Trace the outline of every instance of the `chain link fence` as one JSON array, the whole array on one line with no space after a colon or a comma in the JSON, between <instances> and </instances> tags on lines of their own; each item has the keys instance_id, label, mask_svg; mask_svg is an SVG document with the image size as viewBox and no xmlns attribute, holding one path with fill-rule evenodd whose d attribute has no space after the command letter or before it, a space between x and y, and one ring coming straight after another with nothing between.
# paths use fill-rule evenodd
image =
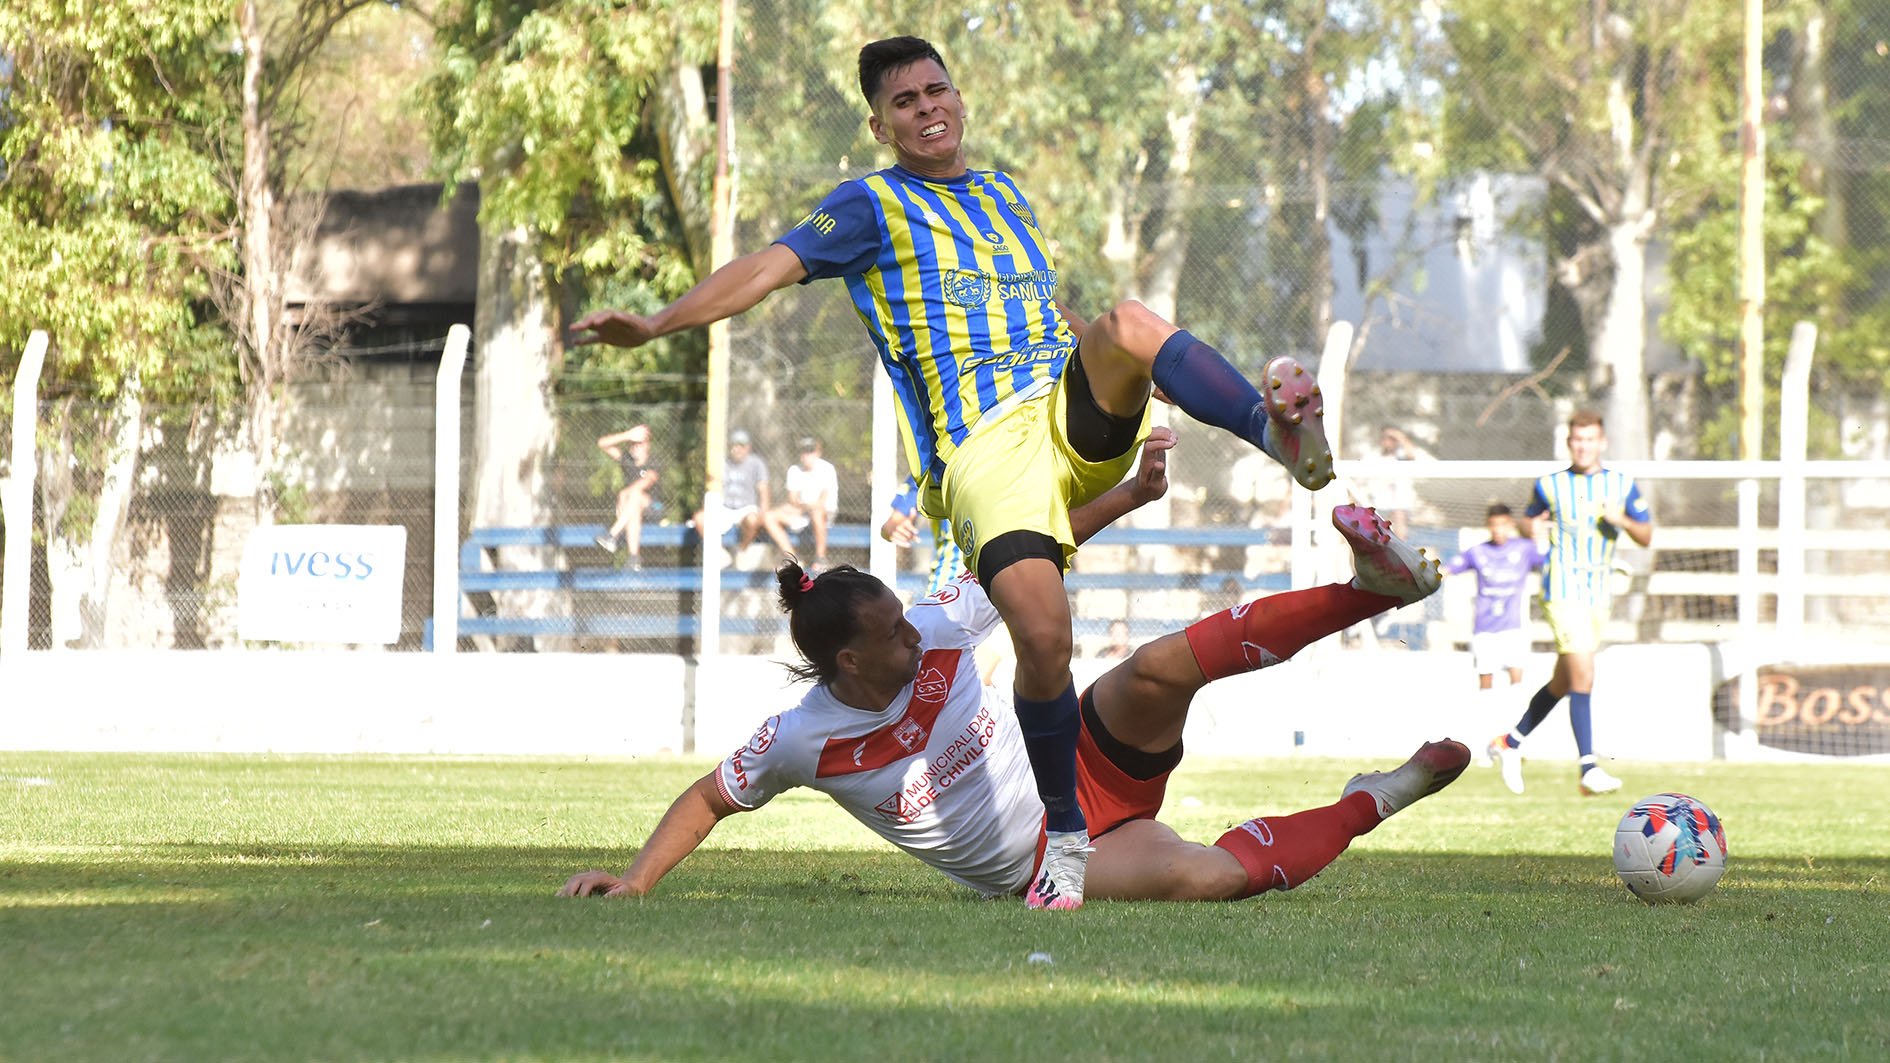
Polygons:
<instances>
[{"instance_id":1,"label":"chain link fence","mask_svg":"<svg viewBox=\"0 0 1890 1063\"><path fill-rule=\"evenodd\" d=\"M1339 20L1348 46L1314 54L1301 30L1256 17L1181 33L1134 30L1135 4L1092 13L1047 5L977 14L935 11L910 28L939 43L966 98L971 164L1013 172L1055 244L1061 298L1085 316L1134 296L1216 344L1250 377L1274 354L1299 355L1343 392L1338 452L1355 498L1402 512L1413 539L1441 548L1458 546L1494 498L1520 505L1523 484L1402 477L1377 459L1528 459L1553 467L1565 417L1606 382L1579 354L1596 317L1561 240L1596 237L1592 223L1557 229L1570 205L1540 169L1428 165L1452 141L1390 112L1424 106L1425 81L1388 76L1392 60L1442 79L1453 41L1432 7L1383 5L1383 33ZM281 463L264 476L232 411L147 407L122 519L101 586L76 590L55 529L35 529L31 630L34 646L218 648L235 645L234 572L244 533L267 507L278 521L404 524L409 554L399 650L427 645L432 611L433 370L444 329L396 351L336 349L332 372L294 386L285 413ZM524 592L547 624L464 632L466 648L694 652L703 549L722 569L724 650L787 653L768 573L786 552L813 559L812 530L788 514L780 534L697 526L706 448L701 404L571 392L558 394L536 561L547 574L529 587L488 576L499 541L462 515L462 617L506 619ZM1144 533L1084 550L1073 573L1080 653L1100 651L1113 621L1132 619L1136 635L1285 586L1292 496L1284 474L1234 440L1176 415L1169 498L1128 521ZM757 250L796 223L838 183L888 164L854 83L857 46L876 34L868 5L751 0L740 5L735 86L738 251ZM729 423L767 467L769 502L779 504L810 439L838 483L826 560L863 565L878 522L871 491L875 354L840 283L823 282L781 293L733 322ZM1779 94L1769 118L1778 168L1803 168L1797 199L1776 206L1847 256L1839 317L1862 321L1889 286L1890 169L1889 27L1869 5L1827 4L1829 53L1807 56L1800 22L1782 26L1768 64ZM1686 330L1660 268L1688 234L1657 230L1651 238L1647 344L1652 458L1704 455L1731 396L1723 373L1732 327ZM1834 320L1817 376L1819 426L1835 457L1890 458L1884 384L1858 368L1875 356ZM600 545L617 521L626 468L598 440L647 425L656 477L632 557L627 533ZM85 441L112 432L113 408L76 401L43 412L74 427L70 435L42 429L43 468L86 468ZM1662 485L1661 518L1703 528L1733 525L1722 491ZM73 476L55 522L78 533L99 507L101 478ZM1357 326L1345 365L1319 365L1329 321ZM1735 137L1737 87L1728 76L1717 92L1721 139ZM1722 594L1658 606L1718 619ZM1881 602L1828 607L1864 625L1881 623ZM470 486L477 447L467 415L461 482ZM923 572L930 550L901 551L902 571ZM1818 511L1840 528L1853 512L1836 504ZM1432 608L1412 625L1452 620Z\"/></svg>"}]
</instances>

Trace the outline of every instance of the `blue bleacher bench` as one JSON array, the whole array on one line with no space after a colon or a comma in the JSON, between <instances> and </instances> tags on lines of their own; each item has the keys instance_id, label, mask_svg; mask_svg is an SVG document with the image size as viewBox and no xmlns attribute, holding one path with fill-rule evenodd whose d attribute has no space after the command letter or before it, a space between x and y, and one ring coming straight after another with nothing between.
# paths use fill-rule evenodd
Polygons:
<instances>
[{"instance_id":1,"label":"blue bleacher bench","mask_svg":"<svg viewBox=\"0 0 1890 1063\"><path fill-rule=\"evenodd\" d=\"M472 528L459 553L459 593L465 595L520 592L693 594L701 591L701 570L695 566L646 566L634 571L606 560L594 540L608 530L605 524L594 524ZM460 636L543 636L693 640L699 632L699 617L668 606L665 613L544 617L462 616L457 623ZM1242 595L1286 590L1290 582L1287 572L1269 572L1250 578L1240 569L1172 573L1078 571L1067 574L1064 582L1071 591L1121 591L1131 593L1174 591L1231 592ZM1245 547L1288 544L1288 529L1218 525L1156 528L1109 527L1090 540L1088 546ZM537 570L487 570L483 564L486 551L507 547L532 547L592 551L601 563L582 563L582 556L566 567ZM722 569L720 582L725 592L772 591L776 579L771 569ZM640 542L645 558L653 551L683 547L690 530L678 525L654 525L643 528ZM839 524L829 529L829 550L867 551L874 530L865 524ZM779 617L725 617L720 630L733 635L768 635L779 629ZM1196 618L1157 619L1131 618L1131 634L1142 639L1175 629ZM1077 636L1105 634L1110 618L1077 619L1074 626ZM920 593L926 581L922 573L900 571L897 589L906 594ZM908 548L930 554L930 528L923 528L919 540ZM433 621L427 620L425 642L431 648Z\"/></svg>"}]
</instances>

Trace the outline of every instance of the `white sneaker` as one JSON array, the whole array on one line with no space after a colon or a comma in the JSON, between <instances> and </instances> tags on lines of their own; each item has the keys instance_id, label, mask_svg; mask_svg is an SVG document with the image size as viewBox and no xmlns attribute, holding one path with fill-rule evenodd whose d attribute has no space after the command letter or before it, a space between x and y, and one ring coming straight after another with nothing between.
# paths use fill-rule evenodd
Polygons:
<instances>
[{"instance_id":1,"label":"white sneaker","mask_svg":"<svg viewBox=\"0 0 1890 1063\"><path fill-rule=\"evenodd\" d=\"M1311 490L1318 490L1334 478L1332 452L1323 429L1323 400L1314 376L1289 355L1271 359L1265 368L1260 389L1269 419L1263 449L1288 470L1299 484Z\"/></svg>"},{"instance_id":2,"label":"white sneaker","mask_svg":"<svg viewBox=\"0 0 1890 1063\"><path fill-rule=\"evenodd\" d=\"M1506 735L1499 735L1488 744L1487 752L1492 761L1500 770L1503 781L1512 793L1520 795L1524 792L1524 784L1522 774L1522 758L1519 747L1509 747Z\"/></svg>"},{"instance_id":3,"label":"white sneaker","mask_svg":"<svg viewBox=\"0 0 1890 1063\"><path fill-rule=\"evenodd\" d=\"M1441 561L1428 555L1426 551L1412 547L1391 533L1389 521L1368 506L1343 505L1333 508L1332 523L1351 545L1355 575L1352 585L1369 592L1397 598L1405 604L1416 602L1435 592L1441 585Z\"/></svg>"},{"instance_id":4,"label":"white sneaker","mask_svg":"<svg viewBox=\"0 0 1890 1063\"><path fill-rule=\"evenodd\" d=\"M1048 832L1041 866L1025 897L1027 905L1030 909L1072 910L1082 907L1088 855L1094 851L1084 830L1075 832Z\"/></svg>"},{"instance_id":5,"label":"white sneaker","mask_svg":"<svg viewBox=\"0 0 1890 1063\"><path fill-rule=\"evenodd\" d=\"M1370 793L1376 801L1381 820L1440 790L1459 777L1468 766L1472 755L1467 746L1453 740L1446 739L1424 744L1400 767L1389 772L1362 773L1353 777L1343 789L1341 799L1359 791Z\"/></svg>"},{"instance_id":6,"label":"white sneaker","mask_svg":"<svg viewBox=\"0 0 1890 1063\"><path fill-rule=\"evenodd\" d=\"M1596 764L1587 768L1581 775L1579 785L1580 791L1585 797L1609 793L1619 790L1623 784L1621 780L1613 776Z\"/></svg>"}]
</instances>

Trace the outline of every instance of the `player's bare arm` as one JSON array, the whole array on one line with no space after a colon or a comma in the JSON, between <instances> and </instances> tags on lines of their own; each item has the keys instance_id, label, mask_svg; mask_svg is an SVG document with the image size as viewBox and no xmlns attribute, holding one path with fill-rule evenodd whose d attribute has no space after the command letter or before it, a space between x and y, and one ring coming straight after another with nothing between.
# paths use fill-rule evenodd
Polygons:
<instances>
[{"instance_id":1,"label":"player's bare arm","mask_svg":"<svg viewBox=\"0 0 1890 1063\"><path fill-rule=\"evenodd\" d=\"M617 897L634 897L646 895L677 865L694 852L723 818L745 810L727 801L719 792L713 770L686 789L672 804L622 877L595 870L573 875L559 891L559 896L572 897L596 896Z\"/></svg>"},{"instance_id":2,"label":"player's bare arm","mask_svg":"<svg viewBox=\"0 0 1890 1063\"><path fill-rule=\"evenodd\" d=\"M713 323L739 314L757 305L771 293L805 278L806 270L797 254L783 245L775 244L731 261L657 313L647 316L614 310L597 311L580 318L572 327L574 346L599 344L635 348L664 335Z\"/></svg>"},{"instance_id":3,"label":"player's bare arm","mask_svg":"<svg viewBox=\"0 0 1890 1063\"><path fill-rule=\"evenodd\" d=\"M1122 516L1165 495L1168 485L1166 474L1166 452L1177 444L1177 438L1173 430L1164 426L1154 426L1144 442L1135 475L1088 503L1070 512L1072 535L1080 545Z\"/></svg>"}]
</instances>

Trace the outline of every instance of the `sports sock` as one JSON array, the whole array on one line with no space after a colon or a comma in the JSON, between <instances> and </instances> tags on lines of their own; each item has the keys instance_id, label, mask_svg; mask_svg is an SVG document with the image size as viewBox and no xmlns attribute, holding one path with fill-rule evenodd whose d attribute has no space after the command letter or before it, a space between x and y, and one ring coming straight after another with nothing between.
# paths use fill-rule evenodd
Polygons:
<instances>
[{"instance_id":1,"label":"sports sock","mask_svg":"<svg viewBox=\"0 0 1890 1063\"><path fill-rule=\"evenodd\" d=\"M1081 723L1078 697L1072 682L1060 695L1048 700L1028 699L1014 692L1014 703L1018 721L1040 797L1045 807L1045 826L1049 831L1068 832L1086 829L1086 821L1076 797L1076 750Z\"/></svg>"},{"instance_id":2,"label":"sports sock","mask_svg":"<svg viewBox=\"0 0 1890 1063\"><path fill-rule=\"evenodd\" d=\"M1569 712L1570 722L1579 755L1587 762L1593 763L1594 759L1592 736L1591 696L1589 692L1572 692L1569 696Z\"/></svg>"},{"instance_id":3,"label":"sports sock","mask_svg":"<svg viewBox=\"0 0 1890 1063\"><path fill-rule=\"evenodd\" d=\"M1523 716L1511 734L1519 739L1531 733L1553 709L1560 699L1545 685L1533 696Z\"/></svg>"},{"instance_id":4,"label":"sports sock","mask_svg":"<svg viewBox=\"0 0 1890 1063\"><path fill-rule=\"evenodd\" d=\"M1247 897L1273 889L1287 890L1304 883L1337 858L1353 839L1373 829L1380 821L1376 801L1368 792L1354 792L1334 804L1281 817L1254 818L1235 827L1213 843L1234 855L1248 875L1248 890L1240 896Z\"/></svg>"},{"instance_id":5,"label":"sports sock","mask_svg":"<svg viewBox=\"0 0 1890 1063\"><path fill-rule=\"evenodd\" d=\"M1178 331L1164 342L1153 361L1152 376L1156 385L1188 415L1201 422L1226 430L1262 448L1268 420L1260 392L1214 348L1201 342L1185 330Z\"/></svg>"},{"instance_id":6,"label":"sports sock","mask_svg":"<svg viewBox=\"0 0 1890 1063\"><path fill-rule=\"evenodd\" d=\"M1399 599L1367 592L1345 583L1273 595L1261 601L1244 603L1191 624L1184 632L1206 679L1211 681L1256 670L1290 658L1310 643L1399 604Z\"/></svg>"}]
</instances>

